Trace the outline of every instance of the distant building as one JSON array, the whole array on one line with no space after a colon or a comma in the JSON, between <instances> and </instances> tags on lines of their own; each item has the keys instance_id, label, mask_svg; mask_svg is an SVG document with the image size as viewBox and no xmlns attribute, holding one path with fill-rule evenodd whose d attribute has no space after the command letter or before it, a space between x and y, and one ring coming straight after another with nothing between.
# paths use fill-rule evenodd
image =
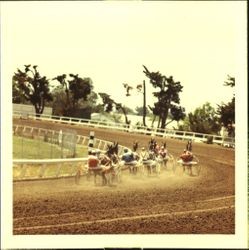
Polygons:
<instances>
[{"instance_id":1,"label":"distant building","mask_svg":"<svg viewBox=\"0 0 249 250\"><path fill-rule=\"evenodd\" d=\"M100 113L92 113L91 115L91 119L94 120L96 120L110 122L114 123L115 122L113 118L109 115L102 114ZM129 120L131 121L130 125L133 126L138 125L142 126L143 124L143 116L133 115L127 115L128 119ZM177 129L178 127L178 125L176 121L172 121L167 127L169 129ZM152 122L150 118L148 117L145 118L147 127L150 127ZM123 123L125 123L125 118L123 114L120 114L121 116L120 122ZM157 126L157 122L155 122L154 125L154 127Z\"/></svg>"},{"instance_id":2,"label":"distant building","mask_svg":"<svg viewBox=\"0 0 249 250\"><path fill-rule=\"evenodd\" d=\"M105 115L106 114L96 113L92 113L91 116L91 120L100 121L110 122L114 123L115 122L114 119L109 116Z\"/></svg>"}]
</instances>

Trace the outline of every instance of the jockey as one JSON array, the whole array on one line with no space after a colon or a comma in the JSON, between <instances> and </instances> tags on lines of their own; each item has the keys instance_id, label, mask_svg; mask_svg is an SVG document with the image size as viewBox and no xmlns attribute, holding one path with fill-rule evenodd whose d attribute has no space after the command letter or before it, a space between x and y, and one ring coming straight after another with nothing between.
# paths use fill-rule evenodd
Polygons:
<instances>
[{"instance_id":1,"label":"jockey","mask_svg":"<svg viewBox=\"0 0 249 250\"><path fill-rule=\"evenodd\" d=\"M167 162L169 158L167 149L163 146L161 146L161 147L158 154L159 157L158 157L165 167L166 167Z\"/></svg>"},{"instance_id":2,"label":"jockey","mask_svg":"<svg viewBox=\"0 0 249 250\"><path fill-rule=\"evenodd\" d=\"M140 153L140 157L142 161L147 161L149 159L149 155L147 151L146 152L144 147L142 147L142 151Z\"/></svg>"},{"instance_id":3,"label":"jockey","mask_svg":"<svg viewBox=\"0 0 249 250\"><path fill-rule=\"evenodd\" d=\"M142 163L146 165L147 164L151 164L151 163L153 159L153 156L152 158L153 151L150 151L150 154L148 151L147 152L143 146L142 149L140 153L140 158L142 162Z\"/></svg>"},{"instance_id":4,"label":"jockey","mask_svg":"<svg viewBox=\"0 0 249 250\"><path fill-rule=\"evenodd\" d=\"M157 156L158 155L160 150L160 147L157 143L154 149L154 152Z\"/></svg>"},{"instance_id":5,"label":"jockey","mask_svg":"<svg viewBox=\"0 0 249 250\"><path fill-rule=\"evenodd\" d=\"M180 157L184 163L187 163L192 161L193 159L193 154L189 151L185 149L184 148L183 155L182 153Z\"/></svg>"},{"instance_id":6,"label":"jockey","mask_svg":"<svg viewBox=\"0 0 249 250\"><path fill-rule=\"evenodd\" d=\"M193 159L193 154L189 151L185 149L184 148L183 155L182 153L180 157L182 160L183 171L185 171L185 166L187 166L190 172L190 175L192 175L192 166L191 162Z\"/></svg>"},{"instance_id":7,"label":"jockey","mask_svg":"<svg viewBox=\"0 0 249 250\"><path fill-rule=\"evenodd\" d=\"M88 158L88 168L91 169L101 169L100 162L98 158L95 150L92 150L89 155Z\"/></svg>"},{"instance_id":8,"label":"jockey","mask_svg":"<svg viewBox=\"0 0 249 250\"><path fill-rule=\"evenodd\" d=\"M138 162L134 159L134 155L133 152L129 152L128 149L124 149L124 153L121 157L121 162L125 165L136 165L137 163Z\"/></svg>"}]
</instances>

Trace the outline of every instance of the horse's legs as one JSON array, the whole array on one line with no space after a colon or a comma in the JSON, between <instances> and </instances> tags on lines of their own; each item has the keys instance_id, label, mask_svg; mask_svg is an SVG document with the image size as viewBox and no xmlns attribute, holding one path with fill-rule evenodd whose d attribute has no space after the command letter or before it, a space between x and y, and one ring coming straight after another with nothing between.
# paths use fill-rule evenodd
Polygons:
<instances>
[{"instance_id":1,"label":"horse's legs","mask_svg":"<svg viewBox=\"0 0 249 250\"><path fill-rule=\"evenodd\" d=\"M86 180L89 181L91 176L91 172L89 170L86 175Z\"/></svg>"},{"instance_id":2,"label":"horse's legs","mask_svg":"<svg viewBox=\"0 0 249 250\"><path fill-rule=\"evenodd\" d=\"M193 176L192 167L192 165L189 165L189 172L190 176Z\"/></svg>"},{"instance_id":3,"label":"horse's legs","mask_svg":"<svg viewBox=\"0 0 249 250\"><path fill-rule=\"evenodd\" d=\"M102 172L101 176L102 174L102 185L106 185L107 184L107 180L106 176L104 172Z\"/></svg>"},{"instance_id":4,"label":"horse's legs","mask_svg":"<svg viewBox=\"0 0 249 250\"><path fill-rule=\"evenodd\" d=\"M94 171L94 183L96 186L97 180L96 179L97 175Z\"/></svg>"},{"instance_id":5,"label":"horse's legs","mask_svg":"<svg viewBox=\"0 0 249 250\"><path fill-rule=\"evenodd\" d=\"M147 177L149 174L149 166L147 164L145 167L147 171Z\"/></svg>"},{"instance_id":6,"label":"horse's legs","mask_svg":"<svg viewBox=\"0 0 249 250\"><path fill-rule=\"evenodd\" d=\"M136 176L137 172L137 166L134 166L134 173Z\"/></svg>"},{"instance_id":7,"label":"horse's legs","mask_svg":"<svg viewBox=\"0 0 249 250\"><path fill-rule=\"evenodd\" d=\"M153 165L151 163L150 168L150 175L154 174L153 173Z\"/></svg>"},{"instance_id":8,"label":"horse's legs","mask_svg":"<svg viewBox=\"0 0 249 250\"><path fill-rule=\"evenodd\" d=\"M149 163L147 166L147 169L148 177L151 173L151 165Z\"/></svg>"},{"instance_id":9,"label":"horse's legs","mask_svg":"<svg viewBox=\"0 0 249 250\"><path fill-rule=\"evenodd\" d=\"M131 175L133 171L132 172L132 167L133 166L129 165L129 171Z\"/></svg>"},{"instance_id":10,"label":"horse's legs","mask_svg":"<svg viewBox=\"0 0 249 250\"><path fill-rule=\"evenodd\" d=\"M162 163L156 163L156 174L159 175L160 174L161 164Z\"/></svg>"},{"instance_id":11,"label":"horse's legs","mask_svg":"<svg viewBox=\"0 0 249 250\"><path fill-rule=\"evenodd\" d=\"M167 161L169 160L165 159L163 161L164 168L167 169Z\"/></svg>"},{"instance_id":12,"label":"horse's legs","mask_svg":"<svg viewBox=\"0 0 249 250\"><path fill-rule=\"evenodd\" d=\"M185 173L185 165L183 165L183 173Z\"/></svg>"},{"instance_id":13,"label":"horse's legs","mask_svg":"<svg viewBox=\"0 0 249 250\"><path fill-rule=\"evenodd\" d=\"M140 171L141 175L144 175L144 164L141 164L140 167L141 168Z\"/></svg>"},{"instance_id":14,"label":"horse's legs","mask_svg":"<svg viewBox=\"0 0 249 250\"><path fill-rule=\"evenodd\" d=\"M132 170L132 174L135 175L136 173L136 166L134 165L131 166Z\"/></svg>"}]
</instances>

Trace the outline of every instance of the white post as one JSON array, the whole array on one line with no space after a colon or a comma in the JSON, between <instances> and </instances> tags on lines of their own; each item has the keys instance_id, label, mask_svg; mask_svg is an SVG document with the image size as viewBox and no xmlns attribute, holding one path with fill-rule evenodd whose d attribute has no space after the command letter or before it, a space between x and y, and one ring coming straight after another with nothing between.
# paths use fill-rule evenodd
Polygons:
<instances>
[{"instance_id":1,"label":"white post","mask_svg":"<svg viewBox=\"0 0 249 250\"><path fill-rule=\"evenodd\" d=\"M94 134L95 136L94 131L90 131L89 139L88 146L88 152L89 154L94 145Z\"/></svg>"},{"instance_id":2,"label":"white post","mask_svg":"<svg viewBox=\"0 0 249 250\"><path fill-rule=\"evenodd\" d=\"M59 132L58 139L59 145L63 144L62 143L62 138L63 134L61 129Z\"/></svg>"}]
</instances>

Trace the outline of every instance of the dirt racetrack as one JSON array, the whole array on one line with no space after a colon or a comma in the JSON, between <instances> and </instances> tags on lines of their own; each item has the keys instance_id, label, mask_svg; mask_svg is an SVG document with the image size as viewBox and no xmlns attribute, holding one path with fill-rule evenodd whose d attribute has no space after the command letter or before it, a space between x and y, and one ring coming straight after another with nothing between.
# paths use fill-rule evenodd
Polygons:
<instances>
[{"instance_id":1,"label":"dirt racetrack","mask_svg":"<svg viewBox=\"0 0 249 250\"><path fill-rule=\"evenodd\" d=\"M209 145L202 143L193 143L193 152L199 159L201 166L200 176L194 178L184 174L175 174L169 170L163 170L159 177L131 176L126 172L122 178L122 182L115 186L95 186L93 182L82 178L79 185L75 185L74 180L70 178L61 179L17 182L13 182L13 234L20 234L157 234L235 234L235 161L234 150L215 145ZM58 130L65 127L76 130L78 134L89 135L90 130L95 132L96 138L112 141L117 141L121 144L131 148L134 140L138 141L140 146L147 146L150 136L121 132L105 129L98 129L48 122L14 119L13 123L47 128ZM176 157L185 149L186 141L171 139L166 139L169 152ZM164 142L165 138L155 137L158 142Z\"/></svg>"}]
</instances>

